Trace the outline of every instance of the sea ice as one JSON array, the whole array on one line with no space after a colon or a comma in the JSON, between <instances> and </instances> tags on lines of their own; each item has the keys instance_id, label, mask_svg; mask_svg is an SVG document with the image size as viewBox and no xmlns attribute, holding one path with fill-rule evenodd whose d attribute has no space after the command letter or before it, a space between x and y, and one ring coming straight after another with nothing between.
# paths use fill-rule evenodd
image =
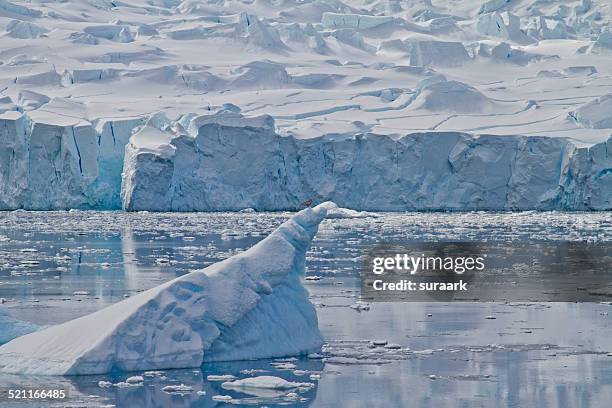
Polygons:
<instances>
[{"instance_id":1,"label":"sea ice","mask_svg":"<svg viewBox=\"0 0 612 408\"><path fill-rule=\"evenodd\" d=\"M279 377L271 376L259 376L257 377L251 377L223 383L222 388L233 390L239 390L247 388L257 388L266 389L285 390L299 388L314 388L314 383L305 383L291 382Z\"/></svg>"},{"instance_id":2,"label":"sea ice","mask_svg":"<svg viewBox=\"0 0 612 408\"><path fill-rule=\"evenodd\" d=\"M163 392L170 394L187 394L193 392L193 388L184 384L181 384L177 385L172 385L164 386L162 389Z\"/></svg>"}]
</instances>

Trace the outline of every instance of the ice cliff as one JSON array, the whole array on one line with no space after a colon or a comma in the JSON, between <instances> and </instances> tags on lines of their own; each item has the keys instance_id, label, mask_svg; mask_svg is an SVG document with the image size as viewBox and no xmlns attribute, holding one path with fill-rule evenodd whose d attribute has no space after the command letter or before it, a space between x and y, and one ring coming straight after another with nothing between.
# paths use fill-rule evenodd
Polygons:
<instances>
[{"instance_id":1,"label":"ice cliff","mask_svg":"<svg viewBox=\"0 0 612 408\"><path fill-rule=\"evenodd\" d=\"M85 209L120 209L121 172L123 167L124 149L134 127L143 121L138 118L112 119L101 119L92 122L62 114L42 114L38 112L22 113L14 110L0 114L0 210L22 208L38 210L80 208Z\"/></svg>"},{"instance_id":2,"label":"ice cliff","mask_svg":"<svg viewBox=\"0 0 612 408\"><path fill-rule=\"evenodd\" d=\"M9 373L55 375L100 374L117 370L124 371L200 367L204 362L282 357L317 351L322 344L316 313L299 279L304 269L305 253L326 214L327 204L301 211L249 250L201 270L192 272L89 315L16 338L0 347L0 371Z\"/></svg>"},{"instance_id":3,"label":"ice cliff","mask_svg":"<svg viewBox=\"0 0 612 408\"><path fill-rule=\"evenodd\" d=\"M589 147L580 147L566 138L478 135L455 132L436 132L409 134L398 138L375 134L327 135L310 139L297 139L276 134L272 117L245 118L233 112L193 118L187 130L164 124L160 130L151 122L137 133L127 145L122 193L123 206L127 210L187 211L234 210L249 208L260 210L298 209L307 200L318 202L330 200L343 207L366 210L394 211L413 210L525 210L532 209L601 210L612 209L612 139Z\"/></svg>"},{"instance_id":4,"label":"ice cliff","mask_svg":"<svg viewBox=\"0 0 612 408\"><path fill-rule=\"evenodd\" d=\"M146 123L140 118L86 120L11 111L0 115L0 209L112 209L168 211L207 211L244 209L275 210L300 209L305 201L336 201L340 206L359 210L403 211L408 210L612 210L612 140L586 147L564 138L480 135L457 132L423 132L394 137L369 133L331 134L309 139L279 135L271 116L247 117L228 108L208 115L184 115L174 122L161 114L153 115ZM415 105L447 107L436 102L433 87L415 97ZM579 122L591 123L592 110L585 106L569 116ZM465 109L477 103L472 101L456 108ZM484 98L474 90L474 98Z\"/></svg>"}]
</instances>

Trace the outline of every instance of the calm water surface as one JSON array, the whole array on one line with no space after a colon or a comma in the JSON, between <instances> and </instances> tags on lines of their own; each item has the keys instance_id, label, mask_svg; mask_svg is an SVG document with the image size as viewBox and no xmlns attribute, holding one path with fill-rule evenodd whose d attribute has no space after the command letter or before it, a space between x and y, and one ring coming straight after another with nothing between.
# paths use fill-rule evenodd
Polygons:
<instances>
[{"instance_id":1,"label":"calm water surface","mask_svg":"<svg viewBox=\"0 0 612 408\"><path fill-rule=\"evenodd\" d=\"M322 280L305 282L318 313L320 328L327 342L320 357L294 359L248 361L208 365L197 370L173 370L146 374L143 387L99 387L99 381L120 382L137 373L78 377L28 377L0 375L0 387L61 387L69 390L70 401L56 406L181 407L230 406L213 398L220 395L231 396L233 405L340 407L434 407L608 407L612 398L612 352L612 329L609 304L533 303L359 303L358 270L364 248L381 243L411 240L527 240L612 242L612 214L542 213L498 214L494 213L408 214L379 214L373 218L328 220L323 223L308 255L306 276L319 275ZM16 212L0 212L0 343L44 325L60 323L94 311L173 278L228 257L255 244L291 215L287 213L225 213L203 214L95 212ZM207 381L207 375L231 374L241 378L253 375L276 375L292 381L316 383L314 388L294 396L268 392L247 394L224 390L219 381ZM165 385L188 384L194 391L183 395L163 392ZM15 407L37 406L41 404L15 403ZM381 346L373 347L371 341L380 341Z\"/></svg>"}]
</instances>

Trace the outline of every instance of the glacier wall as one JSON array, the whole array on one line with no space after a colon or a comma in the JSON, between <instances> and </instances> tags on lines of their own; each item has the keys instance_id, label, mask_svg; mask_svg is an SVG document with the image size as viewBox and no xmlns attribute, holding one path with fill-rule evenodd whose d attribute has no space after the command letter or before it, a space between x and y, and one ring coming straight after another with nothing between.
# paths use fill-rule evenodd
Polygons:
<instances>
[{"instance_id":1,"label":"glacier wall","mask_svg":"<svg viewBox=\"0 0 612 408\"><path fill-rule=\"evenodd\" d=\"M612 210L612 140L588 147L579 147L566 138L476 135L454 132L415 133L398 138L371 134L349 136L327 135L311 139L284 137L275 132L272 118L265 116L250 122L235 113L194 119L186 131L165 125L165 129L155 129L151 123L141 130L143 135L157 132L157 145L153 147L137 134L127 145L121 202L126 210L187 211L237 210L247 208L262 210L300 209L309 199L315 203L330 200L343 207L376 211L433 210Z\"/></svg>"},{"instance_id":2,"label":"glacier wall","mask_svg":"<svg viewBox=\"0 0 612 408\"><path fill-rule=\"evenodd\" d=\"M113 119L101 119L93 122L56 115L40 115L36 112L29 114L11 110L0 115L0 211L21 208L35 210L64 209L76 208L83 209L120 209L121 174L123 167L124 150L133 129L143 121L139 118Z\"/></svg>"},{"instance_id":3,"label":"glacier wall","mask_svg":"<svg viewBox=\"0 0 612 408\"><path fill-rule=\"evenodd\" d=\"M431 132L410 134L399 138L376 134L328 135L310 139L300 139L279 135L270 116L244 117L240 113L224 110L209 115L183 115L173 122L161 114L153 115L147 122L142 118L98 119L93 121L12 111L0 114L0 209L113 209L167 211L211 211L253 208L260 210L296 210L311 199L315 203L331 200L343 207L375 211L438 210L612 210L612 140L582 148L566 138L477 135L455 132Z\"/></svg>"}]
</instances>

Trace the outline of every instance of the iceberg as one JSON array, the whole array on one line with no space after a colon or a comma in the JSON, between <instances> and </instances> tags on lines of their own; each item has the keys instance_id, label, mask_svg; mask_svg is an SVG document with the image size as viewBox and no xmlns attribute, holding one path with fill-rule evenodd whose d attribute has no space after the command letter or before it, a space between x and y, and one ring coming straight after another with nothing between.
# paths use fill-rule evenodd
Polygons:
<instances>
[{"instance_id":1,"label":"iceberg","mask_svg":"<svg viewBox=\"0 0 612 408\"><path fill-rule=\"evenodd\" d=\"M222 383L222 388L230 390L245 391L261 389L278 390L289 390L299 388L313 388L315 384L311 383L291 382L279 377L271 376L256 376L258 377L253 377L232 381Z\"/></svg>"},{"instance_id":2,"label":"iceberg","mask_svg":"<svg viewBox=\"0 0 612 408\"><path fill-rule=\"evenodd\" d=\"M17 338L0 347L0 371L10 373L48 375L79 375L126 371L200 367L205 362L283 357L319 351L323 341L319 331L316 313L300 280L304 270L305 255L321 221L326 217L326 205L302 210L249 250L203 269L192 272L91 314Z\"/></svg>"}]
</instances>

